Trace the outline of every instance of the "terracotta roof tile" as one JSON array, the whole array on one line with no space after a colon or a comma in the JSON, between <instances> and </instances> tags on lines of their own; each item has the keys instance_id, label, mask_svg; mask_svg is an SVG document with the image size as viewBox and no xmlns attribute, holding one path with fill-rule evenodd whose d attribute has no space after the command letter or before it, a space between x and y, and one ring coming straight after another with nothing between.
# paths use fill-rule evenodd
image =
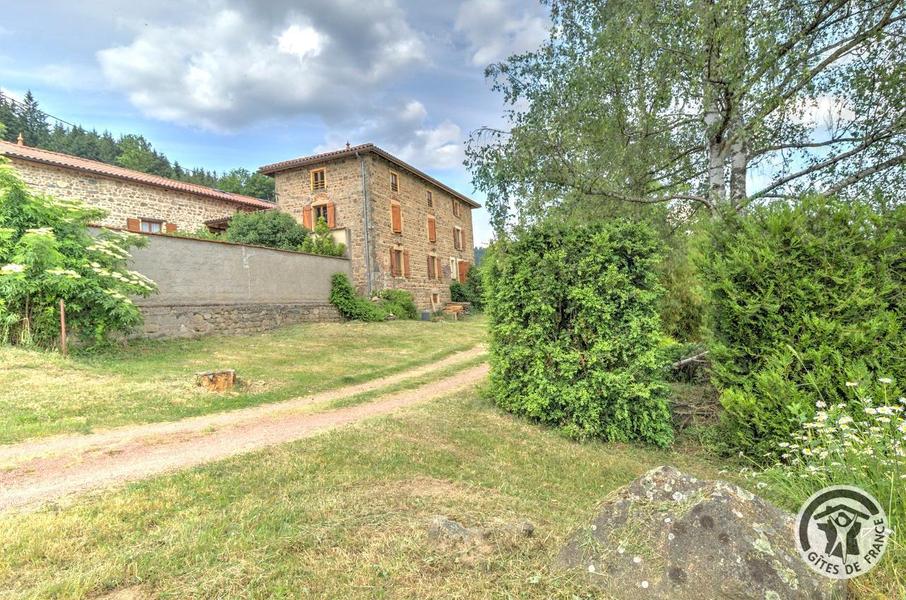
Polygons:
<instances>
[{"instance_id":1,"label":"terracotta roof tile","mask_svg":"<svg viewBox=\"0 0 906 600\"><path fill-rule=\"evenodd\" d=\"M200 185L149 174L71 155L46 150L12 143L0 140L0 154L10 157L122 180L134 182L165 189L213 198L257 208L274 208L274 203L248 196L226 192Z\"/></svg>"},{"instance_id":2,"label":"terracotta roof tile","mask_svg":"<svg viewBox=\"0 0 906 600\"><path fill-rule=\"evenodd\" d=\"M405 162L371 143L366 143L334 151L292 159L263 166L258 171L264 174L272 175L278 172L302 167L340 158L354 156L358 153L372 153L377 155L420 178L433 184L475 208L482 206L470 198L460 193L411 165Z\"/></svg>"}]
</instances>

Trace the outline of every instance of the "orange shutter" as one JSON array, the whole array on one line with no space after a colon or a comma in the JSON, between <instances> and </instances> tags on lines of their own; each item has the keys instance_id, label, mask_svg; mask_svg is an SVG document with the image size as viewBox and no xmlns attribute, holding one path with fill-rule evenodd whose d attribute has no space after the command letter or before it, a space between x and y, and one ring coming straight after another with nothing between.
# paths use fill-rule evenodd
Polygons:
<instances>
[{"instance_id":1,"label":"orange shutter","mask_svg":"<svg viewBox=\"0 0 906 600\"><path fill-rule=\"evenodd\" d=\"M399 204L391 203L391 209L392 231L396 233L402 233L401 214L401 209Z\"/></svg>"},{"instance_id":2,"label":"orange shutter","mask_svg":"<svg viewBox=\"0 0 906 600\"><path fill-rule=\"evenodd\" d=\"M428 238L430 242L436 242L436 221L434 217L428 217Z\"/></svg>"},{"instance_id":3,"label":"orange shutter","mask_svg":"<svg viewBox=\"0 0 906 600\"><path fill-rule=\"evenodd\" d=\"M458 266L459 276L459 280L462 284L466 282L469 265L468 261L459 261Z\"/></svg>"},{"instance_id":4,"label":"orange shutter","mask_svg":"<svg viewBox=\"0 0 906 600\"><path fill-rule=\"evenodd\" d=\"M333 202L328 202L327 207L327 223L328 227L332 229L336 227L335 218L335 206Z\"/></svg>"},{"instance_id":5,"label":"orange shutter","mask_svg":"<svg viewBox=\"0 0 906 600\"><path fill-rule=\"evenodd\" d=\"M312 206L307 206L303 208L303 226L309 230L313 230L312 210Z\"/></svg>"},{"instance_id":6,"label":"orange shutter","mask_svg":"<svg viewBox=\"0 0 906 600\"><path fill-rule=\"evenodd\" d=\"M166 223L165 226L165 232L169 234L171 234L177 231L177 224L173 223Z\"/></svg>"},{"instance_id":7,"label":"orange shutter","mask_svg":"<svg viewBox=\"0 0 906 600\"><path fill-rule=\"evenodd\" d=\"M140 224L140 220L136 218L126 218L126 227L128 231L139 232L141 228Z\"/></svg>"},{"instance_id":8,"label":"orange shutter","mask_svg":"<svg viewBox=\"0 0 906 600\"><path fill-rule=\"evenodd\" d=\"M404 276L408 278L411 276L410 263L410 252L407 250L403 252L403 270Z\"/></svg>"}]
</instances>

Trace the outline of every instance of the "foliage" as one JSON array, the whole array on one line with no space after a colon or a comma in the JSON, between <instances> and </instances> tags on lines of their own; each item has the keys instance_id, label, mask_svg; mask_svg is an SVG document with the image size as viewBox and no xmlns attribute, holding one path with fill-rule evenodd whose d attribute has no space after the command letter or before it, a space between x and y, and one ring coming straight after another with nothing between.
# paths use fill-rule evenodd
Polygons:
<instances>
[{"instance_id":1,"label":"foliage","mask_svg":"<svg viewBox=\"0 0 906 600\"><path fill-rule=\"evenodd\" d=\"M468 302L477 310L481 310L484 304L483 293L482 273L479 267L472 265L467 273L466 282L462 283L455 281L450 285L451 295L451 299L455 302Z\"/></svg>"},{"instance_id":2,"label":"foliage","mask_svg":"<svg viewBox=\"0 0 906 600\"><path fill-rule=\"evenodd\" d=\"M904 534L906 509L906 398L892 396L892 381L886 378L872 386L879 395L864 394L861 386L850 386L848 402L829 405L823 401L816 401L816 415L785 441L778 442L782 454L772 467L751 475L759 481L759 487L768 486L792 507L798 507L815 492L830 485L854 485L871 493L883 506L894 532L886 561L889 570L902 572L906 567L906 540ZM898 589L885 597L904 597L906 586L900 581Z\"/></svg>"},{"instance_id":3,"label":"foliage","mask_svg":"<svg viewBox=\"0 0 906 600\"><path fill-rule=\"evenodd\" d=\"M346 250L345 244L336 242L332 236L326 221L324 218L319 218L313 232L304 240L299 249L303 252L327 256L339 257L344 255Z\"/></svg>"},{"instance_id":4,"label":"foliage","mask_svg":"<svg viewBox=\"0 0 906 600\"><path fill-rule=\"evenodd\" d=\"M341 273L335 273L332 277L332 284L330 296L330 301L337 309L344 319L371 322L382 321L386 319L387 313L384 308L358 295L353 286L346 275Z\"/></svg>"},{"instance_id":5,"label":"foliage","mask_svg":"<svg viewBox=\"0 0 906 600\"><path fill-rule=\"evenodd\" d=\"M208 228L203 226L193 231L188 231L178 230L166 234L176 237L179 237L215 241L225 241L225 232L213 232Z\"/></svg>"},{"instance_id":6,"label":"foliage","mask_svg":"<svg viewBox=\"0 0 906 600\"><path fill-rule=\"evenodd\" d=\"M90 235L87 225L102 218L104 212L84 207L80 202L59 200L30 192L10 166L0 163L0 341L49 346L57 341L60 330L59 300L65 301L67 325L74 334L95 345L107 341L111 334L128 331L141 322L141 315L128 296L146 296L155 290L153 283L142 275L127 269L130 247L142 245L142 237L122 232L102 231L96 238Z\"/></svg>"},{"instance_id":7,"label":"foliage","mask_svg":"<svg viewBox=\"0 0 906 600\"><path fill-rule=\"evenodd\" d=\"M309 232L303 227L290 215L284 212L275 210L262 210L250 212L240 212L233 215L231 219L225 235L227 241L257 245L288 250L298 250L307 239Z\"/></svg>"},{"instance_id":8,"label":"foliage","mask_svg":"<svg viewBox=\"0 0 906 600\"><path fill-rule=\"evenodd\" d=\"M29 90L21 103L6 96L0 90L0 139L15 141L21 132L27 145L82 157L187 182L199 184L229 192L270 200L275 198L274 179L265 175L239 168L220 174L200 168L185 169L176 162L171 163L165 155L157 150L141 135L127 134L115 139L110 132L99 133L94 130L87 130L80 126L64 126L59 120L52 128L48 122L48 116L40 110L38 102Z\"/></svg>"},{"instance_id":9,"label":"foliage","mask_svg":"<svg viewBox=\"0 0 906 600\"><path fill-rule=\"evenodd\" d=\"M721 393L727 448L761 458L812 415L817 399L832 404L849 401L845 382L862 382L866 387L878 377L893 377L900 387L906 380L906 303L903 296L906 277L906 206L888 209L863 202L851 202L812 196L793 205L780 203L759 207L744 215L729 215L711 227L699 264L708 298L708 323L712 380Z\"/></svg>"},{"instance_id":10,"label":"foliage","mask_svg":"<svg viewBox=\"0 0 906 600\"><path fill-rule=\"evenodd\" d=\"M486 73L506 102L506 129L480 128L471 138L466 156L476 187L487 194L487 207L497 231L515 223L528 223L574 203L591 212L618 204L627 212L662 203L716 212L723 204L742 206L756 198L791 196L811 186L855 196L877 189L891 199L902 193L906 182L903 107L906 103L906 56L899 47L906 28L906 6L898 0L884 0L854 9L852 2L803 3L774 0L681 3L658 0L591 2L580 0L550 0L553 23L549 39L538 49L490 66ZM769 169L770 181L755 190L746 190L747 176L755 169Z\"/></svg>"},{"instance_id":11,"label":"foliage","mask_svg":"<svg viewBox=\"0 0 906 600\"><path fill-rule=\"evenodd\" d=\"M407 319L411 320L418 319L418 311L413 299L412 295L409 291L394 289L384 289L377 295L381 300L380 306L388 313L399 319Z\"/></svg>"},{"instance_id":12,"label":"foliage","mask_svg":"<svg viewBox=\"0 0 906 600\"><path fill-rule=\"evenodd\" d=\"M665 257L659 268L661 285L666 289L661 299L660 312L663 329L667 335L684 342L695 342L701 340L705 303L704 294L695 264L695 252L699 236L695 230L689 229L666 237L665 243L666 247Z\"/></svg>"},{"instance_id":13,"label":"foliage","mask_svg":"<svg viewBox=\"0 0 906 600\"><path fill-rule=\"evenodd\" d=\"M487 308L490 319L491 355L491 392L497 404L506 409L561 428L572 437L583 438L596 436L615 441L640 440L660 446L668 446L673 437L666 395L657 309L660 291L657 280L658 246L652 233L647 227L623 221L613 221L583 228L544 224L522 232L515 241L499 242L487 266Z\"/></svg>"}]
</instances>

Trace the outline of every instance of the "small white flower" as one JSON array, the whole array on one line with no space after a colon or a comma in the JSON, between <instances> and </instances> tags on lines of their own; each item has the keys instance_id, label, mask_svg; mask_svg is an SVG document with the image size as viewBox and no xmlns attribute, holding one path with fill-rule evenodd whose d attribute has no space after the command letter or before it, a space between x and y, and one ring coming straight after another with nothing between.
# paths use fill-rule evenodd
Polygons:
<instances>
[{"instance_id":1,"label":"small white flower","mask_svg":"<svg viewBox=\"0 0 906 600\"><path fill-rule=\"evenodd\" d=\"M639 556L634 556L632 560L633 560L633 563L638 564L642 562L642 558Z\"/></svg>"},{"instance_id":2,"label":"small white flower","mask_svg":"<svg viewBox=\"0 0 906 600\"><path fill-rule=\"evenodd\" d=\"M893 383L893 379L886 377L882 377L878 379L879 382L886 385L889 384Z\"/></svg>"},{"instance_id":3,"label":"small white flower","mask_svg":"<svg viewBox=\"0 0 906 600\"><path fill-rule=\"evenodd\" d=\"M5 273L21 273L26 269L23 265L11 263L0 268L0 272Z\"/></svg>"},{"instance_id":4,"label":"small white flower","mask_svg":"<svg viewBox=\"0 0 906 600\"><path fill-rule=\"evenodd\" d=\"M649 586L649 582L647 580L643 580L641 583L641 587L646 590Z\"/></svg>"},{"instance_id":5,"label":"small white flower","mask_svg":"<svg viewBox=\"0 0 906 600\"><path fill-rule=\"evenodd\" d=\"M854 388L859 386L858 382L847 381L845 384L847 387Z\"/></svg>"},{"instance_id":6,"label":"small white flower","mask_svg":"<svg viewBox=\"0 0 906 600\"><path fill-rule=\"evenodd\" d=\"M595 573L595 568L594 564L590 564L588 567L588 572L591 573Z\"/></svg>"},{"instance_id":7,"label":"small white flower","mask_svg":"<svg viewBox=\"0 0 906 600\"><path fill-rule=\"evenodd\" d=\"M827 407L827 404L823 401L820 400L815 403L815 404L817 408L823 409Z\"/></svg>"}]
</instances>

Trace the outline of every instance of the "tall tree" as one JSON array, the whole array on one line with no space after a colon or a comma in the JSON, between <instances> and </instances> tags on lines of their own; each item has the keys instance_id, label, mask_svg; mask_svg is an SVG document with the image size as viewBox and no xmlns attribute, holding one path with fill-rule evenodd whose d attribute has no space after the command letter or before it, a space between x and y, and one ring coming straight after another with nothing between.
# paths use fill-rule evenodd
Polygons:
<instances>
[{"instance_id":1,"label":"tall tree","mask_svg":"<svg viewBox=\"0 0 906 600\"><path fill-rule=\"evenodd\" d=\"M47 141L49 136L49 127L46 114L39 108L38 100L33 96L32 92L28 90L25 95L22 103L17 112L25 143L32 146L44 145Z\"/></svg>"},{"instance_id":2,"label":"tall tree","mask_svg":"<svg viewBox=\"0 0 906 600\"><path fill-rule=\"evenodd\" d=\"M552 205L602 212L655 204L716 211L722 206L740 208L758 199L794 196L806 188L844 195L870 192L892 195L906 190L906 56L901 47L906 31L906 5L900 0L549 0L553 24L549 40L539 49L489 67L487 73L508 104L506 129L482 128L473 134L466 158L478 187L486 192L493 223L499 230L514 215L526 220L548 213Z\"/></svg>"}]
</instances>

